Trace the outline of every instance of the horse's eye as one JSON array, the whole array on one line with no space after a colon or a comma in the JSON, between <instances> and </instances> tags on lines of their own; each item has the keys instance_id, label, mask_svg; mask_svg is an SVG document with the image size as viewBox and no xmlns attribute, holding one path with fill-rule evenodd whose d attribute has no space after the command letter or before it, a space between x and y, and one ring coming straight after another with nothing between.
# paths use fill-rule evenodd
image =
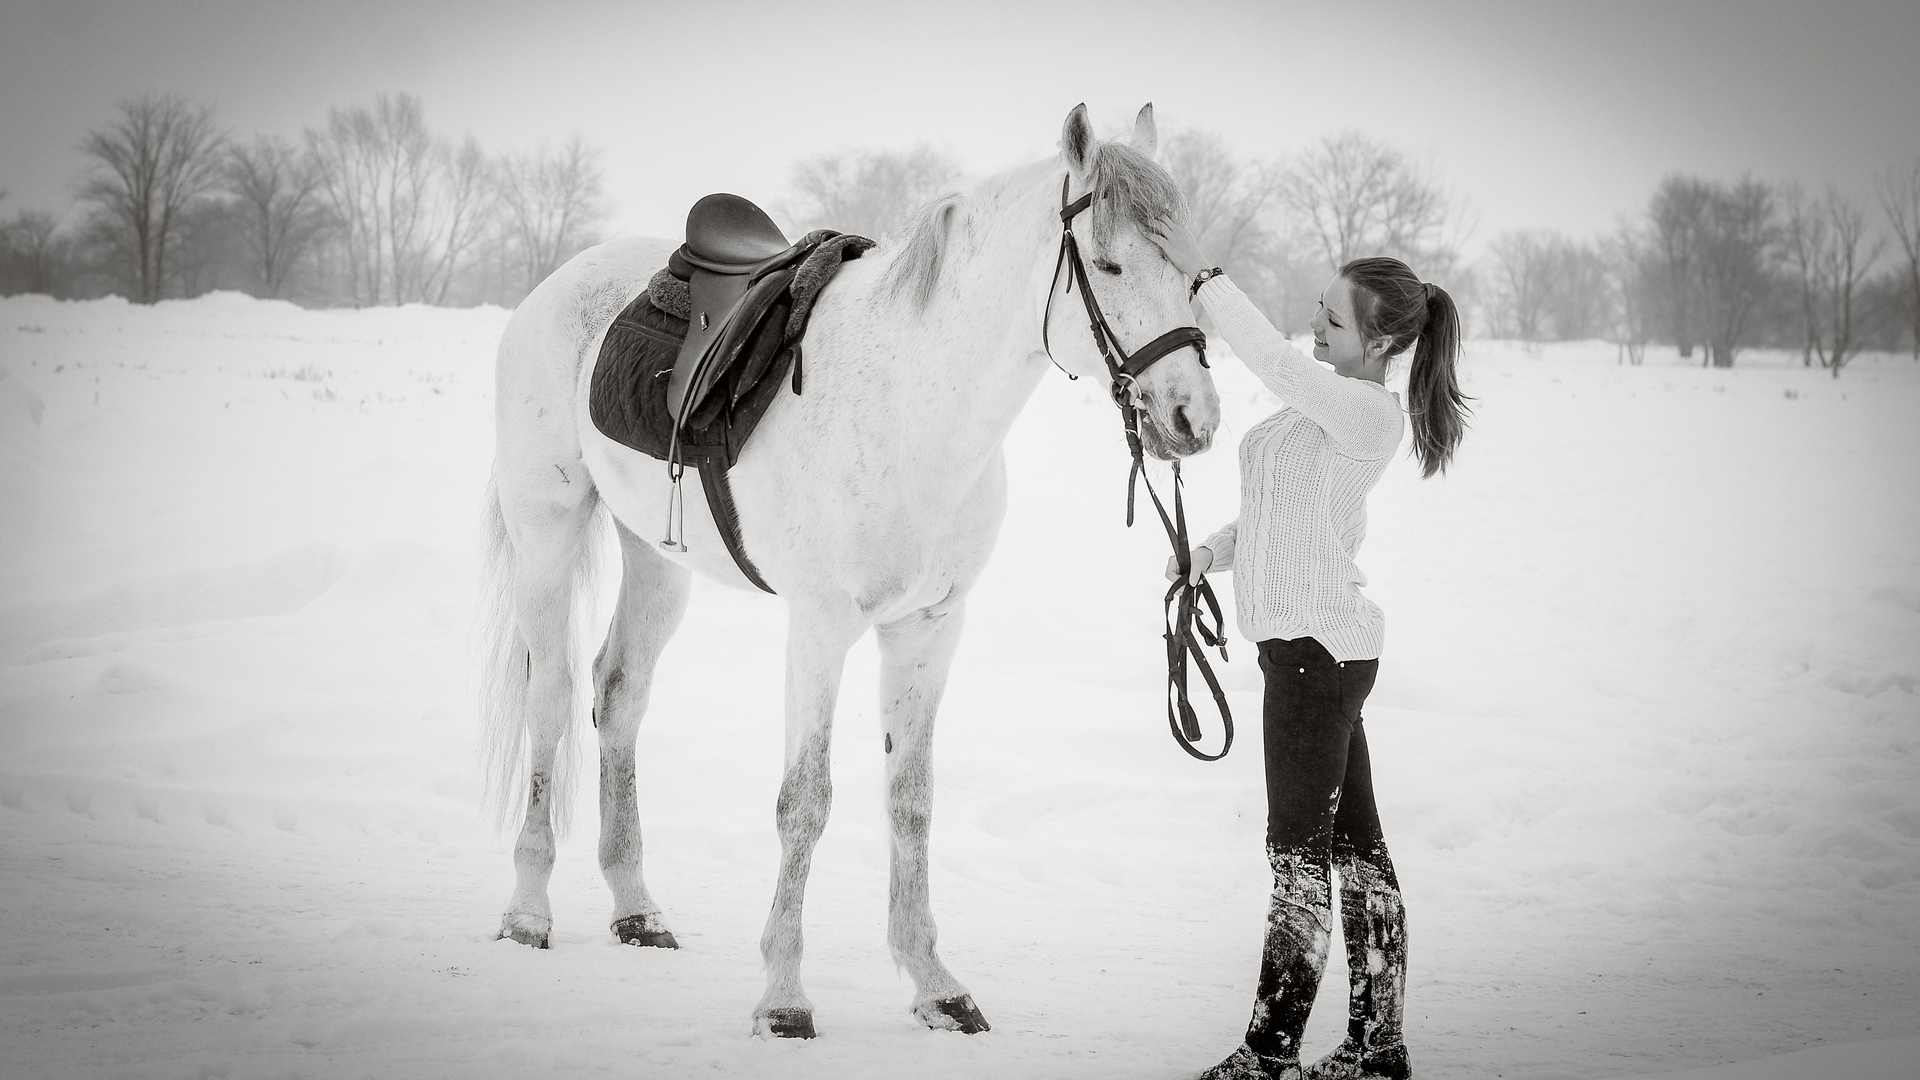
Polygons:
<instances>
[{"instance_id":1,"label":"horse's eye","mask_svg":"<svg viewBox=\"0 0 1920 1080\"><path fill-rule=\"evenodd\" d=\"M1118 265L1106 259L1096 259L1095 264L1096 268L1107 274L1119 276L1123 273L1122 268Z\"/></svg>"}]
</instances>

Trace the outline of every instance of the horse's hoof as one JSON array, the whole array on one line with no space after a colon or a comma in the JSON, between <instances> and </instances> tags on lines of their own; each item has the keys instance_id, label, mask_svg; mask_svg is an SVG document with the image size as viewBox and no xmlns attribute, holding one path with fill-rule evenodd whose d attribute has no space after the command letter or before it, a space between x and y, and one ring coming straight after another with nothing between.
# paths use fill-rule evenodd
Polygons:
<instances>
[{"instance_id":1,"label":"horse's hoof","mask_svg":"<svg viewBox=\"0 0 1920 1080\"><path fill-rule=\"evenodd\" d=\"M496 940L509 939L521 944L544 950L550 949L550 938L551 920L535 916L509 914L504 918Z\"/></svg>"},{"instance_id":2,"label":"horse's hoof","mask_svg":"<svg viewBox=\"0 0 1920 1080\"><path fill-rule=\"evenodd\" d=\"M915 1014L931 1029L956 1031L966 1034L974 1034L989 1031L991 1027L975 1004L970 994L963 994L956 997L941 999L916 1007Z\"/></svg>"},{"instance_id":3,"label":"horse's hoof","mask_svg":"<svg viewBox=\"0 0 1920 1080\"><path fill-rule=\"evenodd\" d=\"M611 927L621 944L669 949L675 949L679 947L673 934L664 925L659 913L646 913L626 917L615 921Z\"/></svg>"},{"instance_id":4,"label":"horse's hoof","mask_svg":"<svg viewBox=\"0 0 1920 1080\"><path fill-rule=\"evenodd\" d=\"M755 1016L755 1035L765 1037L810 1039L817 1036L810 1010L794 1007L769 1009Z\"/></svg>"},{"instance_id":5,"label":"horse's hoof","mask_svg":"<svg viewBox=\"0 0 1920 1080\"><path fill-rule=\"evenodd\" d=\"M550 949L550 936L516 928L502 929L496 939L509 939L521 944L544 950Z\"/></svg>"}]
</instances>

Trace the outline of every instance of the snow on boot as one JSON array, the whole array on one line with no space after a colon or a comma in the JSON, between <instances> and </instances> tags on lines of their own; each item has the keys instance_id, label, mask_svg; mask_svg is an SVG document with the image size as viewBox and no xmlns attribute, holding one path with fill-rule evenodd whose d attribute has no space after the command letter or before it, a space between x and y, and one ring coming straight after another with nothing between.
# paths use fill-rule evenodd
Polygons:
<instances>
[{"instance_id":1,"label":"snow on boot","mask_svg":"<svg viewBox=\"0 0 1920 1080\"><path fill-rule=\"evenodd\" d=\"M1330 865L1324 850L1268 851L1274 882L1252 1016L1244 1043L1263 1057L1298 1061L1300 1042L1315 997L1330 944L1332 917Z\"/></svg>"},{"instance_id":2,"label":"snow on boot","mask_svg":"<svg viewBox=\"0 0 1920 1080\"><path fill-rule=\"evenodd\" d=\"M1303 1071L1305 1080L1404 1080L1411 1075L1402 1033L1402 1024L1407 954L1404 910L1394 871L1383 847L1365 855L1345 854L1335 860L1340 879L1341 915L1350 981L1348 1036L1341 1046Z\"/></svg>"},{"instance_id":3,"label":"snow on boot","mask_svg":"<svg viewBox=\"0 0 1920 1080\"><path fill-rule=\"evenodd\" d=\"M1297 1057L1274 1057L1258 1053L1243 1043L1227 1058L1199 1075L1198 1080L1301 1080L1301 1072Z\"/></svg>"},{"instance_id":4,"label":"snow on boot","mask_svg":"<svg viewBox=\"0 0 1920 1080\"><path fill-rule=\"evenodd\" d=\"M1410 1080L1411 1072L1404 1042L1363 1051L1358 1043L1349 1038L1329 1054L1308 1066L1302 1072L1302 1080Z\"/></svg>"}]
</instances>

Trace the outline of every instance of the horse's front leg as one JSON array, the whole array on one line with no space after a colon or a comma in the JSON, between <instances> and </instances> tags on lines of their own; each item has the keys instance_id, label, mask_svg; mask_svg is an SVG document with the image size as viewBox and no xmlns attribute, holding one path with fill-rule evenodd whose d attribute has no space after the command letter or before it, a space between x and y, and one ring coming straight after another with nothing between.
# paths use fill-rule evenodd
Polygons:
<instances>
[{"instance_id":1,"label":"horse's front leg","mask_svg":"<svg viewBox=\"0 0 1920 1080\"><path fill-rule=\"evenodd\" d=\"M776 821L782 852L774 899L761 944L767 975L767 989L753 1016L757 1035L808 1038L815 1036L811 1004L802 987L799 972L803 951L802 911L806 881L814 848L824 828L831 804L830 749L832 721L847 650L866 628L867 619L849 600L794 598L791 606L787 647L785 765L776 810Z\"/></svg>"},{"instance_id":2,"label":"horse's front leg","mask_svg":"<svg viewBox=\"0 0 1920 1080\"><path fill-rule=\"evenodd\" d=\"M956 604L923 610L879 629L878 638L882 656L881 692L889 822L891 831L889 945L895 960L909 972L917 990L911 1011L928 1027L974 1033L990 1029L968 992L939 959L936 950L937 929L930 909L928 852L931 815L931 741L935 717L962 628L962 607Z\"/></svg>"}]
</instances>

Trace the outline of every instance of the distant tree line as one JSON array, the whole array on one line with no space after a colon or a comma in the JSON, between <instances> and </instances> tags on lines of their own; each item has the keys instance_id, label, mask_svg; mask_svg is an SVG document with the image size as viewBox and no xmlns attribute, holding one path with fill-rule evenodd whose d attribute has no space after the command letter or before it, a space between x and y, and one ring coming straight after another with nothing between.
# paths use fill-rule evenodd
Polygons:
<instances>
[{"instance_id":1,"label":"distant tree line","mask_svg":"<svg viewBox=\"0 0 1920 1080\"><path fill-rule=\"evenodd\" d=\"M1601 339L1618 343L1623 360L1639 364L1649 343L1668 344L1708 365L1730 366L1746 347L1788 348L1836 374L1864 349L1906 350L1920 360L1920 164L1883 176L1869 205L1829 187L1816 193L1751 178L1726 183L1675 174L1662 181L1642 211L1609 235L1581 241L1554 230L1518 230L1492 238L1476 261L1464 259L1467 214L1427 165L1359 132L1336 132L1300 153L1267 159L1239 155L1214 133L1179 129L1163 139L1160 157L1185 187L1198 237L1283 332L1301 333L1332 270L1358 255L1395 255L1456 295L1476 334L1531 341ZM75 186L80 212L72 222L33 208L0 218L0 291L87 297L115 291L142 303L225 288L312 304L514 303L573 254L595 242L607 218L599 151L578 137L531 153L489 154L470 136L458 141L431 131L419 98L402 93L339 109L295 140L272 134L241 139L219 127L213 110L170 95L134 99L81 143L91 167ZM794 164L782 213L799 231L824 226L880 237L963 176L952 157L923 145L906 150L850 150L817 155Z\"/></svg>"},{"instance_id":2,"label":"distant tree line","mask_svg":"<svg viewBox=\"0 0 1920 1080\"><path fill-rule=\"evenodd\" d=\"M1805 363L1838 372L1863 350L1909 351L1920 360L1920 159L1906 173L1883 176L1872 208L1829 188L1817 194L1748 178L1729 184L1676 175L1663 180L1642 212L1609 236L1583 242L1554 230L1518 230L1494 237L1471 264L1461 254L1467 228L1465 210L1423 163L1358 132L1338 132L1299 154L1267 160L1239 156L1215 133L1182 129L1163 140L1161 159L1182 183L1203 249L1234 269L1237 282L1284 332L1300 333L1313 313L1320 290L1337 267L1360 255L1397 256L1456 295L1477 334L1529 341L1600 339L1618 343L1623 360L1640 363L1650 342L1664 343L1707 364L1730 366L1741 349L1759 346L1800 350ZM958 184L962 171L952 158L919 145L908 151L858 150L820 154L795 165L788 185L796 197L785 209L800 228L827 226L878 236L898 226L911 210Z\"/></svg>"},{"instance_id":3,"label":"distant tree line","mask_svg":"<svg viewBox=\"0 0 1920 1080\"><path fill-rule=\"evenodd\" d=\"M1726 183L1673 174L1661 182L1643 211L1611 236L1583 243L1552 231L1509 232L1493 240L1484 261L1486 333L1530 341L1599 338L1619 342L1624 360L1638 364L1652 341L1675 346L1683 358L1698 354L1703 366L1731 366L1742 349L1758 347L1798 350L1804 363L1838 373L1864 350L1905 351L1920 360L1920 165L1918 158L1909 169L1881 176L1874 205L1864 204L1829 186L1817 193L1753 178Z\"/></svg>"},{"instance_id":4,"label":"distant tree line","mask_svg":"<svg viewBox=\"0 0 1920 1080\"><path fill-rule=\"evenodd\" d=\"M79 213L68 223L43 210L23 209L0 219L0 293L37 292L68 298L118 293L142 304L224 288L319 305L515 303L570 256L595 242L607 216L599 151L578 137L529 153L488 153L471 136L456 140L431 131L417 96L379 94L371 104L338 108L296 140L268 133L242 139L220 127L213 109L175 96L148 96L122 103L117 118L87 133L81 145L90 167L75 186Z\"/></svg>"}]
</instances>

